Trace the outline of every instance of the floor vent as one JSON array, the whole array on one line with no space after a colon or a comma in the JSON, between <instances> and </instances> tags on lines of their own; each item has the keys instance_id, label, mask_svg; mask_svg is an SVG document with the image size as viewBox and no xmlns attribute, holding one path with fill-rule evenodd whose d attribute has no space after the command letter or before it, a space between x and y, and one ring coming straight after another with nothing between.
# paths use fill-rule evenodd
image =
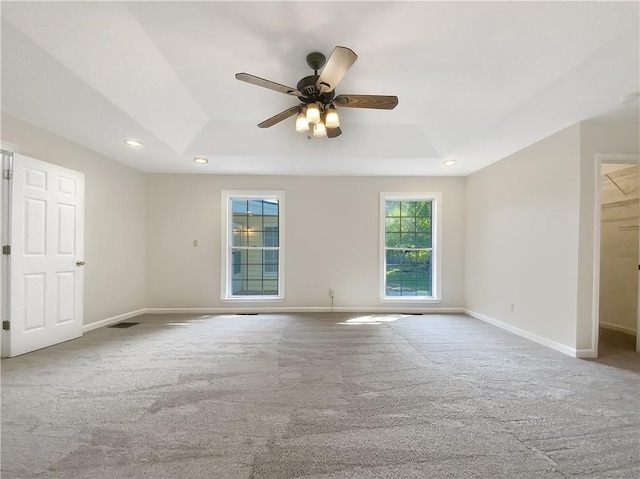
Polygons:
<instances>
[{"instance_id":1,"label":"floor vent","mask_svg":"<svg viewBox=\"0 0 640 479\"><path fill-rule=\"evenodd\" d=\"M236 315L247 315L252 316L260 314L258 313L236 313Z\"/></svg>"},{"instance_id":2,"label":"floor vent","mask_svg":"<svg viewBox=\"0 0 640 479\"><path fill-rule=\"evenodd\" d=\"M109 328L128 328L136 325L140 323L134 322L122 322L120 323L119 323L109 326Z\"/></svg>"}]
</instances>

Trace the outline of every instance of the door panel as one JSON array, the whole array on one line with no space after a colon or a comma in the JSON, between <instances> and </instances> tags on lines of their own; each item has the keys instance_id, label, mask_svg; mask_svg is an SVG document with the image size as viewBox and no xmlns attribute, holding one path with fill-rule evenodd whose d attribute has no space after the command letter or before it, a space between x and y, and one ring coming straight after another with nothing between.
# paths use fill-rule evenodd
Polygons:
<instances>
[{"instance_id":1,"label":"door panel","mask_svg":"<svg viewBox=\"0 0 640 479\"><path fill-rule=\"evenodd\" d=\"M21 155L14 155L12 187L10 278L10 336L9 356L14 356L82 336L83 322L83 269L75 263L83 260L84 190L84 174Z\"/></svg>"}]
</instances>

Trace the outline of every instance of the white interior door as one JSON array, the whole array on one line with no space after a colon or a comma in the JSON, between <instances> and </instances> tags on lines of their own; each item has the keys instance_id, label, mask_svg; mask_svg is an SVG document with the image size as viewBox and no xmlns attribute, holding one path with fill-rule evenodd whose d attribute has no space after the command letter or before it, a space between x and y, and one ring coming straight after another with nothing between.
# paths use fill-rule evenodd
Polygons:
<instances>
[{"instance_id":1,"label":"white interior door","mask_svg":"<svg viewBox=\"0 0 640 479\"><path fill-rule=\"evenodd\" d=\"M83 290L84 174L15 153L13 161L11 204L10 300L9 356L14 356L79 337L83 330Z\"/></svg>"}]
</instances>

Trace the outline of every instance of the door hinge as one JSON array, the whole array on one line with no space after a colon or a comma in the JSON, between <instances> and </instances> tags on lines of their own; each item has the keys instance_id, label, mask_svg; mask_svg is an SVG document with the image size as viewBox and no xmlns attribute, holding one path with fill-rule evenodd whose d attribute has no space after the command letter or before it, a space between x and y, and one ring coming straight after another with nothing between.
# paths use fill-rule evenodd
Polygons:
<instances>
[{"instance_id":1,"label":"door hinge","mask_svg":"<svg viewBox=\"0 0 640 479\"><path fill-rule=\"evenodd\" d=\"M7 180L11 180L13 175L13 171L9 169L5 169L4 171L3 169L3 179Z\"/></svg>"},{"instance_id":2,"label":"door hinge","mask_svg":"<svg viewBox=\"0 0 640 479\"><path fill-rule=\"evenodd\" d=\"M11 253L11 246L9 245L3 245L2 248L2 254L5 255L10 255Z\"/></svg>"},{"instance_id":3,"label":"door hinge","mask_svg":"<svg viewBox=\"0 0 640 479\"><path fill-rule=\"evenodd\" d=\"M8 320L3 320L2 323L2 329L5 330L10 330L10 321Z\"/></svg>"}]
</instances>

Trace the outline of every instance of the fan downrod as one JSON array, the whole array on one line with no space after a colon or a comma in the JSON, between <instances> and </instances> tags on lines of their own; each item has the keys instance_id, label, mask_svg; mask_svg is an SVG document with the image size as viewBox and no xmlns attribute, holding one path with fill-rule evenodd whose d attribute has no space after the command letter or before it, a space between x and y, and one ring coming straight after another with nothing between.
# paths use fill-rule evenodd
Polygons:
<instances>
[{"instance_id":1,"label":"fan downrod","mask_svg":"<svg viewBox=\"0 0 640 479\"><path fill-rule=\"evenodd\" d=\"M321 69L325 65L326 59L325 55L319 52L312 52L307 55L306 61L310 68L314 70L314 71L317 76L317 71Z\"/></svg>"}]
</instances>

